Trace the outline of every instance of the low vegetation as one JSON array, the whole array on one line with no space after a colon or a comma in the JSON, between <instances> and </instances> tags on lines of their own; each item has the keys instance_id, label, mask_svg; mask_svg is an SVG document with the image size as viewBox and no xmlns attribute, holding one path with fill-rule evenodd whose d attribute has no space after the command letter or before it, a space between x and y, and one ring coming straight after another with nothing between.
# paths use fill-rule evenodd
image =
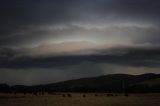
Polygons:
<instances>
[{"instance_id":1,"label":"low vegetation","mask_svg":"<svg viewBox=\"0 0 160 106\"><path fill-rule=\"evenodd\" d=\"M51 95L47 94L41 95L26 94L27 95L19 94L14 95L12 94L0 94L0 106L160 106L160 94L156 93L157 94L131 94L127 97L122 94L114 94L111 96L105 96L108 94L104 93L96 93L98 94L92 93L56 93L58 94ZM70 97L71 96L73 97Z\"/></svg>"}]
</instances>

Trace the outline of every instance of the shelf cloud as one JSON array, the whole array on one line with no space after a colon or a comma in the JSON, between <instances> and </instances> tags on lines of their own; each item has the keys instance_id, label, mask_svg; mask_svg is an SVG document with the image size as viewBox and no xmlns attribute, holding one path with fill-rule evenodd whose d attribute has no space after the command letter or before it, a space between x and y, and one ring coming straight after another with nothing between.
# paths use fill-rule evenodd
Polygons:
<instances>
[{"instance_id":1,"label":"shelf cloud","mask_svg":"<svg viewBox=\"0 0 160 106\"><path fill-rule=\"evenodd\" d=\"M4 77L0 77L2 82L12 83L13 84L19 83L15 81L10 81L4 78L14 78L18 76L23 83L30 84L24 78L28 79L35 84L44 81L43 75L50 75L46 73L52 73L49 79L47 79L43 82L53 82L70 79L84 77L113 73L128 73L135 74L148 72L158 73L160 61L160 1L156 0L135 0L131 1L125 0L14 0L0 0L0 11L1 15L0 20L0 72ZM33 79L29 77L29 72L33 73L34 78ZM85 71L80 68L85 66ZM117 70L119 66L123 70ZM94 65L94 69L90 67ZM20 72L23 77L20 77ZM139 72L135 70L140 70Z\"/></svg>"}]
</instances>

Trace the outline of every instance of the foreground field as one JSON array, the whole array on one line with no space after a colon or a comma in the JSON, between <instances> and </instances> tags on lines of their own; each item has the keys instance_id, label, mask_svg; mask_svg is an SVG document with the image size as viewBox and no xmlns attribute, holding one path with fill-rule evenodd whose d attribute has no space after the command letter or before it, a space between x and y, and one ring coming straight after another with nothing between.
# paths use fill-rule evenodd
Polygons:
<instances>
[{"instance_id":1,"label":"foreground field","mask_svg":"<svg viewBox=\"0 0 160 106\"><path fill-rule=\"evenodd\" d=\"M0 106L160 106L160 94L131 94L127 97L121 95L115 96L107 96L104 94L85 94L75 93L73 94L72 92L71 97L68 97L67 94L63 94L62 96L61 94L55 95L45 95L41 96L29 95L29 94L24 96L23 94L12 95L10 94L0 94Z\"/></svg>"}]
</instances>

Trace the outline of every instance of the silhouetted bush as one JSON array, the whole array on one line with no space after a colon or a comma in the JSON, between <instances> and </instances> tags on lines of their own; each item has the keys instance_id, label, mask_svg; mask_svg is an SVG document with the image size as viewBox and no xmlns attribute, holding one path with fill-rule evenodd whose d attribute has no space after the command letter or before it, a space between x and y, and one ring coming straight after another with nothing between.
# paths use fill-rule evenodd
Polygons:
<instances>
[{"instance_id":1,"label":"silhouetted bush","mask_svg":"<svg viewBox=\"0 0 160 106\"><path fill-rule=\"evenodd\" d=\"M34 95L37 96L37 92L33 92Z\"/></svg>"},{"instance_id":2,"label":"silhouetted bush","mask_svg":"<svg viewBox=\"0 0 160 106\"><path fill-rule=\"evenodd\" d=\"M24 94L24 96L28 93L26 92L22 93Z\"/></svg>"},{"instance_id":3,"label":"silhouetted bush","mask_svg":"<svg viewBox=\"0 0 160 106\"><path fill-rule=\"evenodd\" d=\"M98 96L98 94L95 94L95 96Z\"/></svg>"},{"instance_id":4,"label":"silhouetted bush","mask_svg":"<svg viewBox=\"0 0 160 106\"><path fill-rule=\"evenodd\" d=\"M128 97L129 96L128 93L125 93L124 96Z\"/></svg>"},{"instance_id":5,"label":"silhouetted bush","mask_svg":"<svg viewBox=\"0 0 160 106\"><path fill-rule=\"evenodd\" d=\"M11 90L9 85L5 84L0 84L0 92L6 93L10 93Z\"/></svg>"},{"instance_id":6,"label":"silhouetted bush","mask_svg":"<svg viewBox=\"0 0 160 106\"><path fill-rule=\"evenodd\" d=\"M71 94L67 94L68 97L72 97Z\"/></svg>"}]
</instances>

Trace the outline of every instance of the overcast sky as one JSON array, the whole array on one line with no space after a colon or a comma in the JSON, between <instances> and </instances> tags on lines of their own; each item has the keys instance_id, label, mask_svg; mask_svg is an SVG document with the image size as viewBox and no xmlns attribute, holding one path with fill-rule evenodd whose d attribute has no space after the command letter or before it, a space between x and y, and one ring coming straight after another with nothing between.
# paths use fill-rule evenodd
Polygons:
<instances>
[{"instance_id":1,"label":"overcast sky","mask_svg":"<svg viewBox=\"0 0 160 106\"><path fill-rule=\"evenodd\" d=\"M24 84L28 85L49 83L85 77L89 77L117 73L133 74L154 73L160 73L160 0L0 0L0 14L1 12L0 21L0 83L7 83L12 85L17 84Z\"/></svg>"}]
</instances>

